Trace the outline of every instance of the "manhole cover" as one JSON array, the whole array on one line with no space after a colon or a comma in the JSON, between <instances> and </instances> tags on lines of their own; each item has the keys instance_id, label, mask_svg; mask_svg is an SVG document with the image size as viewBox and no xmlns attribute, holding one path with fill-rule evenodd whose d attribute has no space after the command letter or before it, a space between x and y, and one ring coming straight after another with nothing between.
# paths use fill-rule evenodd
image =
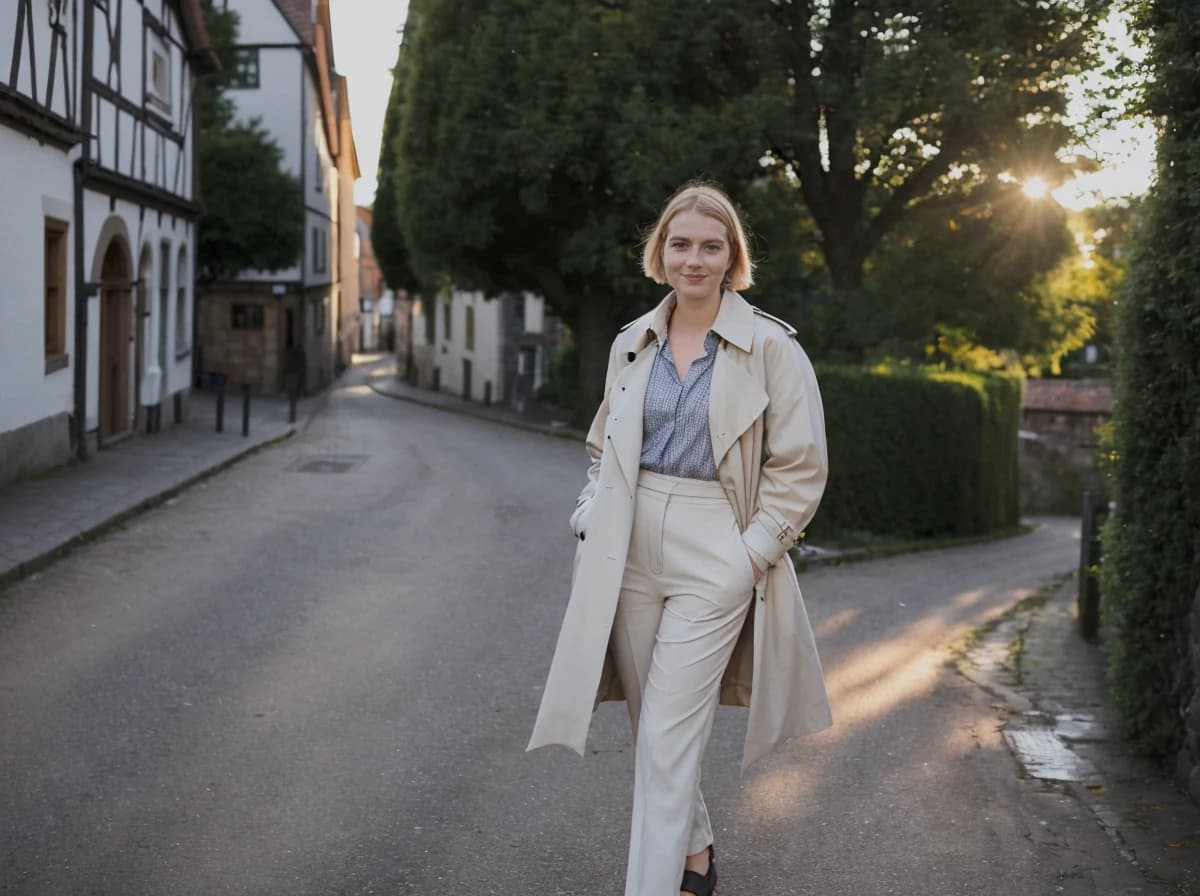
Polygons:
<instances>
[{"instance_id":1,"label":"manhole cover","mask_svg":"<svg viewBox=\"0 0 1200 896\"><path fill-rule=\"evenodd\" d=\"M368 459L367 455L322 455L299 458L288 467L289 471L312 473L344 473L352 471Z\"/></svg>"}]
</instances>

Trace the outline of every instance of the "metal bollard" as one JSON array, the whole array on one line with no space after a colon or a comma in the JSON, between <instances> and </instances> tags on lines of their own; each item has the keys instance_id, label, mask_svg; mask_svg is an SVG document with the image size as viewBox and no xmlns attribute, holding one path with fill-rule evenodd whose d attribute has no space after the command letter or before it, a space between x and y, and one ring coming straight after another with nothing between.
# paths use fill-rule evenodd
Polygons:
<instances>
[{"instance_id":1,"label":"metal bollard","mask_svg":"<svg viewBox=\"0 0 1200 896\"><path fill-rule=\"evenodd\" d=\"M298 387L298 377L294 374L288 374L286 385L289 409L288 414L288 424L295 423L297 415Z\"/></svg>"},{"instance_id":2,"label":"metal bollard","mask_svg":"<svg viewBox=\"0 0 1200 896\"><path fill-rule=\"evenodd\" d=\"M1092 640L1098 636L1100 619L1100 593L1097 567L1101 559L1100 525L1107 510L1107 506L1102 497L1090 490L1085 490L1083 498L1083 513L1081 521L1081 548L1077 603L1080 631L1084 638Z\"/></svg>"},{"instance_id":3,"label":"metal bollard","mask_svg":"<svg viewBox=\"0 0 1200 896\"><path fill-rule=\"evenodd\" d=\"M251 384L247 383L243 383L242 388L242 397L243 401L242 408L242 436L248 438L250 427Z\"/></svg>"},{"instance_id":4,"label":"metal bollard","mask_svg":"<svg viewBox=\"0 0 1200 896\"><path fill-rule=\"evenodd\" d=\"M216 424L215 431L218 433L223 433L224 410L225 388L225 383L223 380L216 383Z\"/></svg>"}]
</instances>

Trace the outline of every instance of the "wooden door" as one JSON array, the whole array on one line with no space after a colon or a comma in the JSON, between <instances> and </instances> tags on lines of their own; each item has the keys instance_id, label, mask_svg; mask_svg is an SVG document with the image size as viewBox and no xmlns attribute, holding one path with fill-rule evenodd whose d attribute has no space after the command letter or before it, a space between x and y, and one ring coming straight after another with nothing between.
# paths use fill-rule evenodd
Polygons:
<instances>
[{"instance_id":1,"label":"wooden door","mask_svg":"<svg viewBox=\"0 0 1200 896\"><path fill-rule=\"evenodd\" d=\"M130 427L130 349L132 309L130 287L120 247L112 244L106 253L103 269L100 300L99 397L99 426L101 439L126 432Z\"/></svg>"}]
</instances>

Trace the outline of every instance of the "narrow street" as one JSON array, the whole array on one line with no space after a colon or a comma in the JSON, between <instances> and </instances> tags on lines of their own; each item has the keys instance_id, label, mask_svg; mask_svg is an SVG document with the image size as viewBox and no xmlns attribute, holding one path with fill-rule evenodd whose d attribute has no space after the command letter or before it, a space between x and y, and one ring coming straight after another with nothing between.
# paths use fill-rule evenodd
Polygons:
<instances>
[{"instance_id":1,"label":"narrow street","mask_svg":"<svg viewBox=\"0 0 1200 896\"><path fill-rule=\"evenodd\" d=\"M585 760L563 749L523 753L566 598L573 542L565 522L586 469L582 445L382 398L351 377L304 433L233 467L0 594L0 893L180 896L219 894L494 894L540 896L620 893L626 843L632 755L624 706L606 705L597 714ZM706 758L705 787L717 830L722 896L926 896L1155 893L1069 798L1023 777L1001 738L995 701L951 668L950 647L977 626L1077 562L1078 536L1066 526L1047 524L1024 538L807 572L801 578L833 696L836 725L739 775L743 712L723 708Z\"/></svg>"}]
</instances>

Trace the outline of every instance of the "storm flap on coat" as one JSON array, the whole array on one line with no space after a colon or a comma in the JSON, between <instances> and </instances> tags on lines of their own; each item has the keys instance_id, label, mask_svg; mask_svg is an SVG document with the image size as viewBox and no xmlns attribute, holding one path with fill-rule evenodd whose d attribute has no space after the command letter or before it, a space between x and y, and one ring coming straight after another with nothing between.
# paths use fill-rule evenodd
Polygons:
<instances>
[{"instance_id":1,"label":"storm flap on coat","mask_svg":"<svg viewBox=\"0 0 1200 896\"><path fill-rule=\"evenodd\" d=\"M833 723L816 645L795 571L787 552L814 516L828 476L822 405L814 371L790 327L750 306L739 294L727 290L712 329L722 339L713 368L708 420L718 478L733 508L745 543L768 562L756 586L752 606L721 682L720 703L750 707L741 765L746 768L790 739L820 731ZM604 700L624 700L608 646L631 536L641 452L643 404L659 336L664 336L675 296L669 294L660 305L621 330L611 348L604 396L588 435L586 448L593 462L570 522L578 540L571 592L528 750L559 743L583 754L592 712Z\"/></svg>"}]
</instances>

